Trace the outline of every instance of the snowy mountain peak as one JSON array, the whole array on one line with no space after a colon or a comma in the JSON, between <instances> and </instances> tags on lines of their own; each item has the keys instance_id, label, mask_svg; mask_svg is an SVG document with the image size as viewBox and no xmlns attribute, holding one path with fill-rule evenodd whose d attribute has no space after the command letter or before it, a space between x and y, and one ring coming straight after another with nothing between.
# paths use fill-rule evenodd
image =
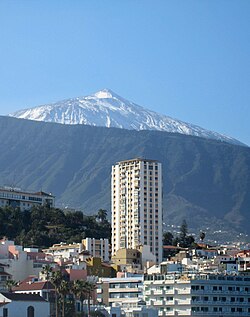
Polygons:
<instances>
[{"instance_id":1,"label":"snowy mountain peak","mask_svg":"<svg viewBox=\"0 0 250 317\"><path fill-rule=\"evenodd\" d=\"M54 103L18 111L9 115L13 117L39 121L54 122L64 124L81 124L97 126L112 127L139 130L154 130L178 133L223 141L235 144L244 145L236 139L214 132L204 129L198 126L175 119L162 114L157 113L140 106L121 97L109 89L103 89L89 96L68 99Z\"/></svg>"},{"instance_id":2,"label":"snowy mountain peak","mask_svg":"<svg viewBox=\"0 0 250 317\"><path fill-rule=\"evenodd\" d=\"M104 89L102 90L101 90L95 93L94 95L96 98L103 99L109 99L114 98L112 97L116 95L109 89Z\"/></svg>"}]
</instances>

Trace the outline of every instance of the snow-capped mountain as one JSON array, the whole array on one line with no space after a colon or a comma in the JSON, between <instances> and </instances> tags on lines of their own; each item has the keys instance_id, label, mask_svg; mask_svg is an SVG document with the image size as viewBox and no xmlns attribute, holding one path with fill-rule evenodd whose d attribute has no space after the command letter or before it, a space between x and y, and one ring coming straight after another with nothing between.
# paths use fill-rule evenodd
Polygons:
<instances>
[{"instance_id":1,"label":"snow-capped mountain","mask_svg":"<svg viewBox=\"0 0 250 317\"><path fill-rule=\"evenodd\" d=\"M108 89L104 89L92 95L78 98L69 99L46 105L39 106L32 108L18 111L8 115L13 117L39 121L54 122L64 124L81 124L97 126L112 127L140 130L157 130L196 136L224 141L235 144L242 144L241 142L228 136L222 135L218 133L204 129L196 125L177 120L162 114L157 113L140 106L121 97Z\"/></svg>"}]
</instances>

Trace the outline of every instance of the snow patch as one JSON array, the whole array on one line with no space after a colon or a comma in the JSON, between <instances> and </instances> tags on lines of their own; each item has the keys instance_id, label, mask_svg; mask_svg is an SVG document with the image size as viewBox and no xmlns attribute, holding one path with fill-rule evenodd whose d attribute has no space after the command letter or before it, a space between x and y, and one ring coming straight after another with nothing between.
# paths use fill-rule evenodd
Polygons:
<instances>
[{"instance_id":1,"label":"snow patch","mask_svg":"<svg viewBox=\"0 0 250 317\"><path fill-rule=\"evenodd\" d=\"M18 111L9 115L13 117L39 121L54 122L64 124L81 124L97 126L111 127L140 130L157 130L196 136L223 141L235 144L244 145L240 142L230 137L207 130L195 125L178 120L152 111L131 102L119 96L108 89L103 89L90 96L73 98L55 103Z\"/></svg>"}]
</instances>

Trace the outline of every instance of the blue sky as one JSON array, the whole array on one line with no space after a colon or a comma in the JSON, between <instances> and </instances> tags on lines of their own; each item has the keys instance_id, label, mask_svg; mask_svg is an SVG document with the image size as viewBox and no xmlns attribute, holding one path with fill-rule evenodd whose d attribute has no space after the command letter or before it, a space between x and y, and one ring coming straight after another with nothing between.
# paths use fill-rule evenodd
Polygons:
<instances>
[{"instance_id":1,"label":"blue sky","mask_svg":"<svg viewBox=\"0 0 250 317\"><path fill-rule=\"evenodd\" d=\"M150 109L205 128L232 136L250 145L250 0L171 0L125 0L121 1L115 0L52 0L44 1L26 0L0 0L0 114L4 115L20 109L74 97L87 95L104 88L109 88L126 98Z\"/></svg>"}]
</instances>

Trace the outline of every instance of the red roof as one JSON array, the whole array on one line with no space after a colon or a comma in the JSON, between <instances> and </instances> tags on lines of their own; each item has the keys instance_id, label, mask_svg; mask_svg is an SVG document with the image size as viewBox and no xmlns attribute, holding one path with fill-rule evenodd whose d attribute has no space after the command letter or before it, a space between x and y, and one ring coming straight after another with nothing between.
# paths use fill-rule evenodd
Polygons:
<instances>
[{"instance_id":1,"label":"red roof","mask_svg":"<svg viewBox=\"0 0 250 317\"><path fill-rule=\"evenodd\" d=\"M10 276L12 275L6 272L0 272L0 275Z\"/></svg>"},{"instance_id":2,"label":"red roof","mask_svg":"<svg viewBox=\"0 0 250 317\"><path fill-rule=\"evenodd\" d=\"M13 291L21 291L38 290L43 290L45 289L54 290L54 285L53 287L52 283L48 282L48 286L46 281L41 281L37 282L28 282L22 283L18 286L14 288L13 287Z\"/></svg>"},{"instance_id":3,"label":"red roof","mask_svg":"<svg viewBox=\"0 0 250 317\"><path fill-rule=\"evenodd\" d=\"M186 250L186 248L184 248L176 246L169 245L165 245L164 244L163 249L174 250Z\"/></svg>"},{"instance_id":4,"label":"red roof","mask_svg":"<svg viewBox=\"0 0 250 317\"><path fill-rule=\"evenodd\" d=\"M41 252L27 252L27 254L30 258L31 259L45 259L46 255L45 253Z\"/></svg>"}]
</instances>

